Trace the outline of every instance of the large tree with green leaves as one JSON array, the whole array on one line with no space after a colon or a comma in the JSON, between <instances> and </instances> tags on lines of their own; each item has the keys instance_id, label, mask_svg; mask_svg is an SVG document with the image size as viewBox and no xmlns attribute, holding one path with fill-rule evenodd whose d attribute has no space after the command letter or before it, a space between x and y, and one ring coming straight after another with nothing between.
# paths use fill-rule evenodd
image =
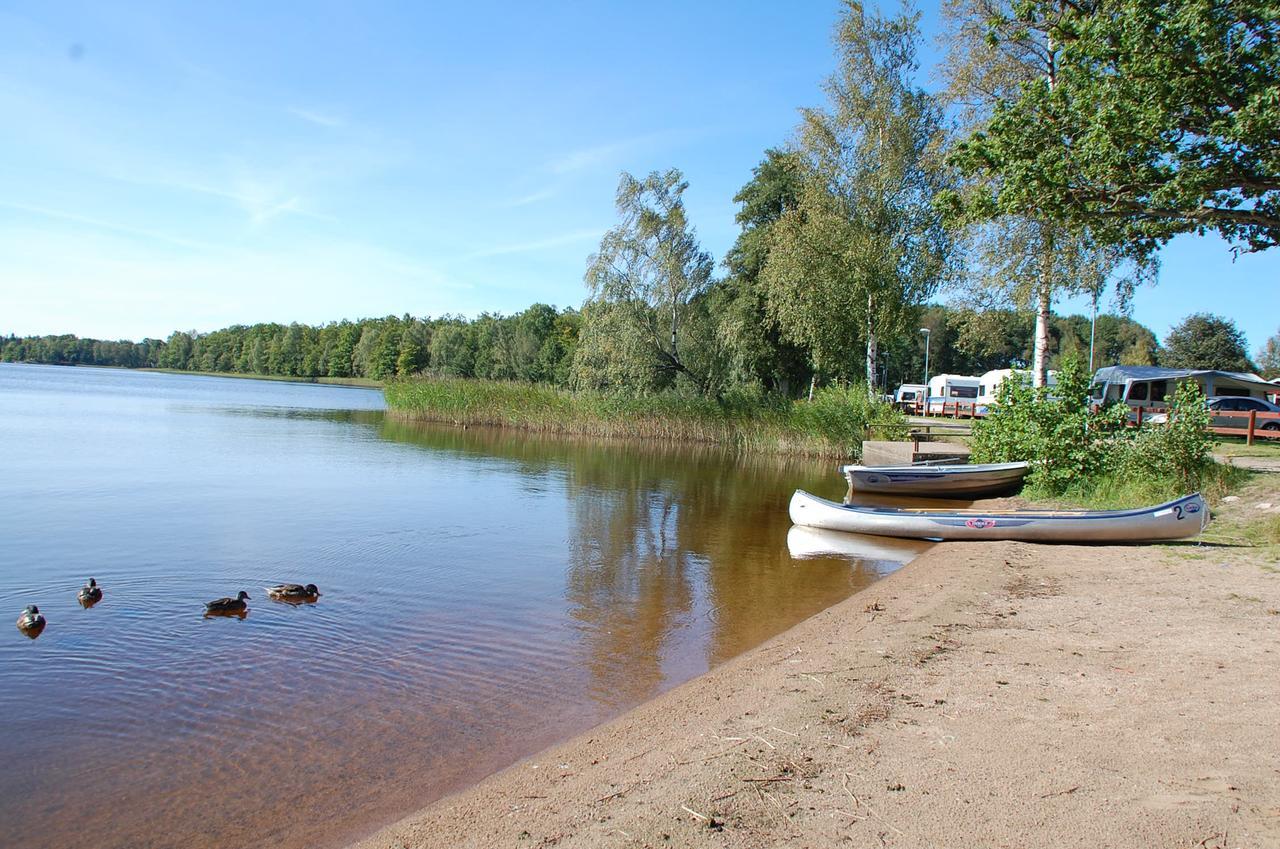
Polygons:
<instances>
[{"instance_id":1,"label":"large tree with green leaves","mask_svg":"<svg viewBox=\"0 0 1280 849\"><path fill-rule=\"evenodd\" d=\"M1049 367L1052 327L1051 314L1054 301L1064 295L1089 294L1096 300L1112 285L1123 310L1135 285L1155 278L1155 260L1138 258L1124 248L1102 242L1088 227L1060 220L1037 209L1005 210L992 203L1011 178L1002 173L966 167L967 141L950 158L962 165L964 176L955 190L944 191L939 204L966 235L965 301L971 306L986 310L1008 306L1033 310L1036 318L1030 362L1034 385L1044 385ZM943 67L947 81L946 97L956 117L961 137L985 132L1008 101L1016 99L1029 86L1057 84L1056 45L1043 29L1028 25L1018 17L1017 0L949 0L945 5L947 60Z\"/></svg>"},{"instance_id":2,"label":"large tree with green leaves","mask_svg":"<svg viewBox=\"0 0 1280 849\"><path fill-rule=\"evenodd\" d=\"M585 279L590 293L583 315L584 324L577 354L579 384L596 385L607 374L613 385L632 384L632 388L655 389L673 385L684 379L706 394L718 389L713 364L714 335L706 318L703 298L712 284L713 259L699 247L694 228L689 224L682 196L688 185L679 170L671 169L638 179L624 172L619 183L616 204L622 222L604 235L598 251L591 256Z\"/></svg>"},{"instance_id":3,"label":"large tree with green leaves","mask_svg":"<svg viewBox=\"0 0 1280 849\"><path fill-rule=\"evenodd\" d=\"M766 311L766 295L760 277L769 253L774 226L786 211L797 208L806 173L806 166L801 153L793 150L768 149L764 158L753 170L752 178L733 198L740 206L735 218L742 230L723 260L729 275L718 283L711 299L711 305L725 352L731 383L758 385L785 393L809 381L809 364L804 352L782 337L778 327Z\"/></svg>"},{"instance_id":4,"label":"large tree with green leaves","mask_svg":"<svg viewBox=\"0 0 1280 849\"><path fill-rule=\"evenodd\" d=\"M827 108L805 110L797 146L805 165L805 179L795 208L785 210L771 230L769 251L761 276L768 312L786 338L808 351L816 375L853 376L856 348L865 350L865 375L869 387L877 383L877 348L880 338L902 332L914 308L936 290L947 267L951 241L932 200L942 187L937 151L943 130L938 102L914 84L918 16L905 13L891 18L865 12L858 3L848 2L837 28L838 71L826 82Z\"/></svg>"},{"instance_id":5,"label":"large tree with green leaves","mask_svg":"<svg viewBox=\"0 0 1280 849\"><path fill-rule=\"evenodd\" d=\"M1197 313L1189 316L1171 330L1165 341L1160 357L1160 365L1173 368L1209 369L1244 372L1253 372L1256 367L1248 357L1244 335L1231 320L1206 313Z\"/></svg>"},{"instance_id":6,"label":"large tree with green leaves","mask_svg":"<svg viewBox=\"0 0 1280 849\"><path fill-rule=\"evenodd\" d=\"M1004 50L1019 39L1034 38L1049 72L1024 82L1014 96L1002 97L989 121L960 145L954 159L968 174L988 177L994 190L981 200L987 215L1014 214L1087 226L1098 240L1147 257L1176 233L1214 231L1254 252L1280 244L1280 8L1273 0L1021 0L989 17L986 32L994 50Z\"/></svg>"}]
</instances>

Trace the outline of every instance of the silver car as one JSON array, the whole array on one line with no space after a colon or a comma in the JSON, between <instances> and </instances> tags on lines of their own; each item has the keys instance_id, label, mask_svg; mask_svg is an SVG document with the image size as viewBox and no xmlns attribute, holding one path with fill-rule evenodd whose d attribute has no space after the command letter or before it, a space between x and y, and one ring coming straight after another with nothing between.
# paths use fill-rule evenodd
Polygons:
<instances>
[{"instance_id":1,"label":"silver car","mask_svg":"<svg viewBox=\"0 0 1280 849\"><path fill-rule=\"evenodd\" d=\"M1260 413L1280 413L1280 406L1257 398L1229 396L1207 398L1206 405L1211 413L1211 425L1215 427L1244 429L1247 425L1247 419L1239 415L1217 415L1217 413L1246 413L1253 411ZM1280 419L1266 419L1258 421L1256 427L1261 430L1272 431L1280 431ZM1163 412L1144 416L1144 421L1154 423L1165 423L1168 419L1168 413Z\"/></svg>"}]
</instances>

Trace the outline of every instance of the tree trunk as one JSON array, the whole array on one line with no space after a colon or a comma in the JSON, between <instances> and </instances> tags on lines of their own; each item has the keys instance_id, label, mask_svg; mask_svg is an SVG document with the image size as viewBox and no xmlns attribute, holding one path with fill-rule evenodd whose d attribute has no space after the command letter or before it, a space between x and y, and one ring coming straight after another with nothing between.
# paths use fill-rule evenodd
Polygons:
<instances>
[{"instance_id":1,"label":"tree trunk","mask_svg":"<svg viewBox=\"0 0 1280 849\"><path fill-rule=\"evenodd\" d=\"M869 293L866 323L866 357L867 389L870 396L874 399L876 392L877 339L874 331L873 312L873 298Z\"/></svg>"},{"instance_id":2,"label":"tree trunk","mask_svg":"<svg viewBox=\"0 0 1280 849\"><path fill-rule=\"evenodd\" d=\"M1046 253L1042 258L1041 273L1036 292L1037 299L1032 370L1032 385L1037 388L1047 384L1047 367L1049 336L1049 322L1052 299L1052 238L1047 241Z\"/></svg>"},{"instance_id":3,"label":"tree trunk","mask_svg":"<svg viewBox=\"0 0 1280 849\"><path fill-rule=\"evenodd\" d=\"M816 369L811 377L811 380L808 393L808 401L812 403L814 395L817 377Z\"/></svg>"},{"instance_id":4,"label":"tree trunk","mask_svg":"<svg viewBox=\"0 0 1280 849\"><path fill-rule=\"evenodd\" d=\"M1036 292L1036 315L1032 370L1032 387L1041 387L1047 385L1048 328L1052 297L1054 256L1055 246L1051 224L1041 223L1045 230L1042 248L1040 276ZM1053 38L1050 34L1047 38L1047 54L1046 81L1051 91L1056 84L1056 50Z\"/></svg>"}]
</instances>

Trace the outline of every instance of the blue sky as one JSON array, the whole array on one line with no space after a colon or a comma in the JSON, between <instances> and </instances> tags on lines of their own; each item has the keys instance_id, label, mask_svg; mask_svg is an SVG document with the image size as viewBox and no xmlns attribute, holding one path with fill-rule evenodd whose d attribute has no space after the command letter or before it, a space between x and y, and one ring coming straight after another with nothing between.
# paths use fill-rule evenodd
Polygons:
<instances>
[{"instance_id":1,"label":"blue sky","mask_svg":"<svg viewBox=\"0 0 1280 849\"><path fill-rule=\"evenodd\" d=\"M323 321L372 315L513 312L536 301L579 306L586 258L615 219L613 199L619 173L679 167L691 183L685 199L704 245L720 259L736 236L733 198L767 148L787 142L801 106L821 104L820 82L833 66L830 36L839 6L833 2L648 2L643 4L417 3L28 3L0 2L0 333L68 332L106 338L134 338L261 321ZM1280 250L1234 261L1220 240L1183 238L1168 246L1159 286L1138 293L1134 315L1161 335L1190 311L1209 310L1237 320L1254 350L1280 327ZM926 6L925 28L936 32L937 7Z\"/></svg>"}]
</instances>

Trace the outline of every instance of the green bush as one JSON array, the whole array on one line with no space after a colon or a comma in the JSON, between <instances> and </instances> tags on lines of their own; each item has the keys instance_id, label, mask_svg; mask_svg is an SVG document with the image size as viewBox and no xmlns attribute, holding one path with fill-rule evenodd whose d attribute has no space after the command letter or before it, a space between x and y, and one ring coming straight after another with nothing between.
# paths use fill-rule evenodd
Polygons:
<instances>
[{"instance_id":1,"label":"green bush","mask_svg":"<svg viewBox=\"0 0 1280 849\"><path fill-rule=\"evenodd\" d=\"M1004 380L988 415L974 423L972 445L974 462L995 462L1030 461L1032 469L1029 483L1046 494L1060 495L1080 481L1105 473L1124 440L1125 409L1117 407L1092 410L1088 397L1089 378L1077 358L1067 356L1058 371L1058 386L1033 388L1016 379Z\"/></svg>"},{"instance_id":2,"label":"green bush","mask_svg":"<svg viewBox=\"0 0 1280 849\"><path fill-rule=\"evenodd\" d=\"M978 462L1030 461L1032 467L1027 490L1033 497L1061 497L1092 506L1125 506L1160 502L1198 489L1216 495L1224 488L1224 478L1211 456L1210 416L1197 384L1189 381L1179 384L1170 402L1168 424L1146 424L1140 428L1125 427L1129 411L1123 403L1092 410L1088 395L1089 379L1075 358L1063 360L1057 387L1033 389L1015 380L1005 381L988 416L974 424L973 461Z\"/></svg>"},{"instance_id":3,"label":"green bush","mask_svg":"<svg viewBox=\"0 0 1280 849\"><path fill-rule=\"evenodd\" d=\"M1141 428L1133 439L1128 442L1118 464L1118 470L1124 478L1173 481L1184 493L1203 488L1206 475L1214 465L1212 457L1211 415L1198 385L1190 380L1178 385L1170 404L1167 424L1149 424Z\"/></svg>"}]
</instances>

